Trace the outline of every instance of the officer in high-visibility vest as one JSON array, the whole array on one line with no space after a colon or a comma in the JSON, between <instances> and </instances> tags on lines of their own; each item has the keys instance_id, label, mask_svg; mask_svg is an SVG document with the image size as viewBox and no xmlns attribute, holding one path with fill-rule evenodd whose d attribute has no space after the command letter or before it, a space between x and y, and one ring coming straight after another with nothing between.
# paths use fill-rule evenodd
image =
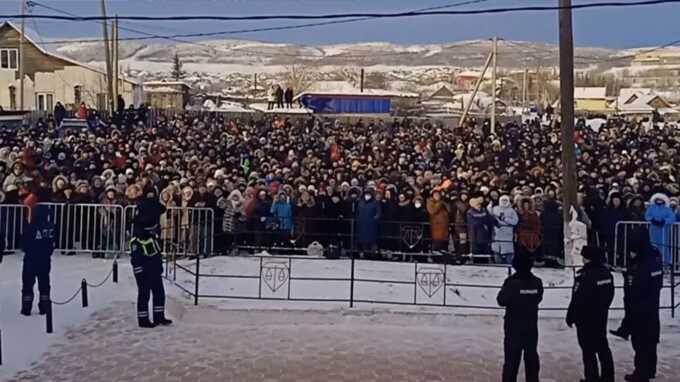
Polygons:
<instances>
[{"instance_id":1,"label":"officer in high-visibility vest","mask_svg":"<svg viewBox=\"0 0 680 382\"><path fill-rule=\"evenodd\" d=\"M173 322L165 318L165 293L162 278L163 267L160 247L157 236L160 229L160 216L167 210L158 201L154 193L150 192L147 196L138 203L134 220L133 238L131 242L131 261L135 278L138 286L137 313L139 326L145 328L152 328L159 325L169 325ZM151 322L149 312L149 298L153 293L153 322Z\"/></svg>"},{"instance_id":2,"label":"officer in high-visibility vest","mask_svg":"<svg viewBox=\"0 0 680 382\"><path fill-rule=\"evenodd\" d=\"M40 314L46 314L50 297L50 280L51 258L55 245L55 226L51 220L48 207L43 205L37 205L32 210L25 225L22 240L22 249L24 253L22 276L22 302L21 315L31 316L34 298L34 286L37 278L40 298L38 306Z\"/></svg>"}]
</instances>

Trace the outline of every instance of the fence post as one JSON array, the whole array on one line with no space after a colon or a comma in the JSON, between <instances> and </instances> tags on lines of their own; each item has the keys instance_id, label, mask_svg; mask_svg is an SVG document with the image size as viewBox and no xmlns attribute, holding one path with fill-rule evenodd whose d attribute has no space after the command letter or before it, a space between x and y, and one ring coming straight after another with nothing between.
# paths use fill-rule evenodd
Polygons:
<instances>
[{"instance_id":1,"label":"fence post","mask_svg":"<svg viewBox=\"0 0 680 382\"><path fill-rule=\"evenodd\" d=\"M53 333L53 312L52 303L51 299L48 299L47 303L46 318L46 333L50 334Z\"/></svg>"},{"instance_id":2,"label":"fence post","mask_svg":"<svg viewBox=\"0 0 680 382\"><path fill-rule=\"evenodd\" d=\"M112 272L113 283L118 283L118 265L117 260L114 259L113 263L112 267L113 266Z\"/></svg>"},{"instance_id":3,"label":"fence post","mask_svg":"<svg viewBox=\"0 0 680 382\"><path fill-rule=\"evenodd\" d=\"M89 303L88 294L88 287L86 279L82 279L81 284L82 308L83 307L84 308L88 307Z\"/></svg>"},{"instance_id":4,"label":"fence post","mask_svg":"<svg viewBox=\"0 0 680 382\"><path fill-rule=\"evenodd\" d=\"M355 247L355 227L354 223L355 223L354 219L349 219L350 223L350 250L352 254L352 259L354 259Z\"/></svg>"},{"instance_id":5,"label":"fence post","mask_svg":"<svg viewBox=\"0 0 680 382\"><path fill-rule=\"evenodd\" d=\"M196 259L195 283L195 284L194 305L198 306L199 296L199 282L200 276L199 278L200 266L200 255L197 254Z\"/></svg>"},{"instance_id":6,"label":"fence post","mask_svg":"<svg viewBox=\"0 0 680 382\"><path fill-rule=\"evenodd\" d=\"M263 262L263 258L261 255L259 258L259 269L258 288L258 299L261 299L262 297L262 276Z\"/></svg>"},{"instance_id":7,"label":"fence post","mask_svg":"<svg viewBox=\"0 0 680 382\"><path fill-rule=\"evenodd\" d=\"M675 318L675 307L676 309L675 302L675 271L674 266L675 268L675 264L672 264L671 272L671 291L670 289L671 295L671 318Z\"/></svg>"},{"instance_id":8,"label":"fence post","mask_svg":"<svg viewBox=\"0 0 680 382\"><path fill-rule=\"evenodd\" d=\"M354 253L352 250L351 255L351 265L350 286L350 308L352 308L354 303L354 290L355 270L355 262Z\"/></svg>"},{"instance_id":9,"label":"fence post","mask_svg":"<svg viewBox=\"0 0 680 382\"><path fill-rule=\"evenodd\" d=\"M413 304L416 305L417 305L417 288L418 266L418 262L414 262L414 300Z\"/></svg>"}]
</instances>

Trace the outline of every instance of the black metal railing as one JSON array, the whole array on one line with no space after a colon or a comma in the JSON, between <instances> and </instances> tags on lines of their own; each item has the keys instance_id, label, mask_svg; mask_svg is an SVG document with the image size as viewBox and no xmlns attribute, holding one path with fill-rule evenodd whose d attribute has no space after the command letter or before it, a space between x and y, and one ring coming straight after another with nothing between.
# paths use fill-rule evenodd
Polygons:
<instances>
[{"instance_id":1,"label":"black metal railing","mask_svg":"<svg viewBox=\"0 0 680 382\"><path fill-rule=\"evenodd\" d=\"M398 264L389 264L391 266L398 266L402 272L411 267L412 276L406 279L373 277L362 275L366 271L357 270L359 266L370 262L352 257L348 259L335 259L281 256L240 256L238 260L258 262L258 271L249 273L229 273L225 274L201 272L201 261L207 261L200 256L193 259L175 259L172 263L174 284L193 299L195 306L203 299L272 300L306 302L330 302L347 304L353 308L357 303L370 304L403 305L488 310L500 310L505 309L494 304L490 305L451 303L451 297L455 295L461 297L458 290L464 288L481 289L487 292L499 290L503 284L458 282L449 273L454 269L472 269L470 265L430 264L426 263ZM251 289L246 293L231 293L227 294L203 293L201 286L213 279L230 279L252 280ZM300 297L291 291L295 289L293 283L310 282L334 282L343 284L338 290L343 291L344 298L329 297L329 293ZM326 262L333 265L342 264L340 276L294 276L294 265L299 261L310 262ZM405 287L412 290L412 294L403 293L400 299L366 298L357 293L357 288L363 285L394 286ZM672 317L675 317L675 311L680 305L676 303L675 294L680 282L676 281L675 275L668 266L664 271L664 288L670 295L659 309L670 311ZM505 265L484 264L474 266L476 270L501 269L504 273L503 278L512 274L512 267ZM572 285L544 285L544 291L571 291ZM542 311L566 311L568 306L541 306ZM234 260L235 257L212 258L212 262ZM571 280L576 278L577 266L567 266L572 271ZM177 270L186 273L189 277L180 276L178 281ZM623 306L613 306L611 310L623 310ZM190 281L192 285L188 288L181 281ZM622 290L624 285L615 285L615 289ZM383 267L388 264L381 263Z\"/></svg>"}]
</instances>

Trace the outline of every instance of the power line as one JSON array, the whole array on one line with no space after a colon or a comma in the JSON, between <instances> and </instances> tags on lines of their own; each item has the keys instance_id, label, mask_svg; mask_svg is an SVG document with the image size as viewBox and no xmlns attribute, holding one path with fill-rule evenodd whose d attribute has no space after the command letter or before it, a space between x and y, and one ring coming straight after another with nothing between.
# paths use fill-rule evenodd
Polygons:
<instances>
[{"instance_id":1,"label":"power line","mask_svg":"<svg viewBox=\"0 0 680 382\"><path fill-rule=\"evenodd\" d=\"M154 34L130 28L122 28L120 29L143 35L145 37L130 37L118 39L120 41L136 41L156 39L166 39L177 42L188 43L196 43L191 41L176 40L181 38L212 37L217 36L272 31L302 29L311 27L350 23L373 19L369 17L344 20L337 20L325 22L311 23L293 25L243 29L224 31L165 35ZM434 10L457 7L466 5L477 4L490 1L491 0L470 0L414 10L413 12L417 12ZM95 42L104 42L100 39L81 39L77 40L55 40L44 43L46 44L84 43ZM37 6L70 16L79 17L78 15L71 13L33 1L29 1L29 4Z\"/></svg>"},{"instance_id":2,"label":"power line","mask_svg":"<svg viewBox=\"0 0 680 382\"><path fill-rule=\"evenodd\" d=\"M234 16L201 15L189 16L118 16L119 20L132 21L247 21L270 20L307 20L357 18L374 18L379 19L428 16L480 15L485 14L498 14L520 12L530 12L553 11L568 9L575 10L597 8L615 8L680 3L680 0L640 0L631 2L614 1L604 2L573 4L569 6L530 6L480 9L453 11L448 10L414 11L391 13L344 13L313 15L268 15ZM111 20L115 18L111 16L82 16L34 15L11 15L0 15L0 18L25 18L46 19L70 21L102 21Z\"/></svg>"},{"instance_id":3,"label":"power line","mask_svg":"<svg viewBox=\"0 0 680 382\"><path fill-rule=\"evenodd\" d=\"M269 55L275 57L285 56L290 57L317 59L330 57L321 55L310 55L288 54L280 52L275 53L244 48L240 48L222 49L213 47L204 43L187 40L181 40L178 38L189 37L206 37L219 35L238 34L256 32L295 29L299 29L316 26L339 24L369 20L373 18L368 17L345 20L337 20L326 22L302 24L287 26L268 27L204 33L199 33L168 35L160 35L129 28L120 27L120 29L139 34L145 35L145 37L131 37L118 39L121 41L132 41L158 39L165 39L176 42L199 46L215 51L220 51L229 52L238 51L249 52L262 55ZM468 0L464 1L418 9L412 12L416 12L450 8L486 2L491 0ZM43 45L58 45L72 43L92 43L103 42L103 39L82 39L80 40L55 40L43 43ZM376 54L374 53L362 55L342 55L341 58L362 58L368 56L374 57L393 56L401 56L410 52L390 52L388 53ZM79 17L78 15L39 3L34 1L29 1L31 5L42 7L53 11L75 17ZM454 44L442 48L455 47L460 47L477 44L473 41L472 43ZM104 21L93 21L99 23L104 23Z\"/></svg>"}]
</instances>

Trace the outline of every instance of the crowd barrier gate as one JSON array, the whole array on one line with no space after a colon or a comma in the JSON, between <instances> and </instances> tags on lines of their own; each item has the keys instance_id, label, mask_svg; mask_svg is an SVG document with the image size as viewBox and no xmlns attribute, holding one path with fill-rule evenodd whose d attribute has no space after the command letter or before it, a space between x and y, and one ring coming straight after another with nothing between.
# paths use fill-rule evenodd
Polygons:
<instances>
[{"instance_id":1,"label":"crowd barrier gate","mask_svg":"<svg viewBox=\"0 0 680 382\"><path fill-rule=\"evenodd\" d=\"M188 207L168 207L166 213L161 218L160 236L162 253L166 254L195 256L201 254L213 254L214 228L214 212L211 208ZM134 231L134 218L136 206L131 205L126 207L123 213L125 217L125 228L123 233L124 251L129 251L129 244Z\"/></svg>"},{"instance_id":2,"label":"crowd barrier gate","mask_svg":"<svg viewBox=\"0 0 680 382\"><path fill-rule=\"evenodd\" d=\"M21 205L7 204L9 205L0 205L0 240L4 241L6 251L15 251L20 249L21 245L21 236L25 219L28 212L28 207Z\"/></svg>"}]
</instances>

